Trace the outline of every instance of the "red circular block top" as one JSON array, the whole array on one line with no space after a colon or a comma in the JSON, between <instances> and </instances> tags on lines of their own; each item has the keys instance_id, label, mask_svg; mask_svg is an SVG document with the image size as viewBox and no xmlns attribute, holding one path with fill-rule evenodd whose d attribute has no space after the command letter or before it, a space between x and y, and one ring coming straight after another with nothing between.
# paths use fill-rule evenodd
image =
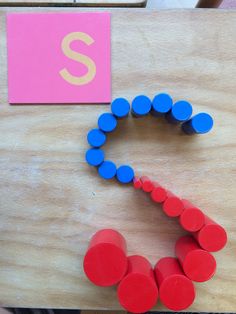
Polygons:
<instances>
[{"instance_id":1,"label":"red circular block top","mask_svg":"<svg viewBox=\"0 0 236 314\"><path fill-rule=\"evenodd\" d=\"M223 227L217 224L207 224L198 232L196 237L198 241L200 246L204 249L211 252L219 251L220 250L226 245L227 241L227 236L226 232Z\"/></svg>"},{"instance_id":2,"label":"red circular block top","mask_svg":"<svg viewBox=\"0 0 236 314\"><path fill-rule=\"evenodd\" d=\"M103 229L94 234L90 242L90 244L86 254L84 258L84 271L90 281L99 286L110 286L118 283L124 276L127 270L128 264L128 260L126 254L126 244L125 240L121 234L115 230L109 229Z\"/></svg>"},{"instance_id":3,"label":"red circular block top","mask_svg":"<svg viewBox=\"0 0 236 314\"><path fill-rule=\"evenodd\" d=\"M171 194L170 194L165 201L163 205L163 210L166 214L167 216L172 217L176 217L180 215L183 212L184 208L183 204L180 198Z\"/></svg>"},{"instance_id":4,"label":"red circular block top","mask_svg":"<svg viewBox=\"0 0 236 314\"><path fill-rule=\"evenodd\" d=\"M136 178L134 178L133 181L133 185L135 189L141 189L142 187L142 183L140 179Z\"/></svg>"},{"instance_id":5,"label":"red circular block top","mask_svg":"<svg viewBox=\"0 0 236 314\"><path fill-rule=\"evenodd\" d=\"M166 257L159 260L156 265L154 270L156 278L159 288L160 299L164 305L168 308L172 310L177 311L183 310L189 307L193 302L195 298L195 288L191 280L187 278L184 274L182 269L177 259L172 257Z\"/></svg>"},{"instance_id":6,"label":"red circular block top","mask_svg":"<svg viewBox=\"0 0 236 314\"><path fill-rule=\"evenodd\" d=\"M136 255L128 257L128 270L127 274L121 281L118 287L117 293L120 304L128 311L134 313L141 313L149 311L156 303L158 298L158 289L155 281L154 276L153 270L151 265L147 259L141 256Z\"/></svg>"},{"instance_id":7,"label":"red circular block top","mask_svg":"<svg viewBox=\"0 0 236 314\"><path fill-rule=\"evenodd\" d=\"M188 253L182 265L185 273L191 280L198 282L203 282L209 280L215 274L216 268L216 261L212 254L206 251L199 249L198 250L194 250Z\"/></svg>"},{"instance_id":8,"label":"red circular block top","mask_svg":"<svg viewBox=\"0 0 236 314\"><path fill-rule=\"evenodd\" d=\"M205 216L202 211L197 208L188 208L183 211L180 217L180 223L184 230L191 232L195 232L199 230L203 227L205 220Z\"/></svg>"},{"instance_id":9,"label":"red circular block top","mask_svg":"<svg viewBox=\"0 0 236 314\"><path fill-rule=\"evenodd\" d=\"M143 191L147 192L151 192L153 190L154 186L153 182L148 178L148 177L144 176L140 178L142 183L142 187Z\"/></svg>"},{"instance_id":10,"label":"red circular block top","mask_svg":"<svg viewBox=\"0 0 236 314\"><path fill-rule=\"evenodd\" d=\"M182 237L177 240L175 247L175 252L183 269L185 274L192 280L199 282L207 281L214 275L216 268L216 263L215 259L212 254L202 249L194 239L192 236L188 235Z\"/></svg>"},{"instance_id":11,"label":"red circular block top","mask_svg":"<svg viewBox=\"0 0 236 314\"><path fill-rule=\"evenodd\" d=\"M101 286L111 286L117 284L124 276L127 270L127 258L123 251L118 247L113 244L109 243L100 243L90 248L87 252L84 259L84 270L87 276L90 280L92 282L96 285Z\"/></svg>"},{"instance_id":12,"label":"red circular block top","mask_svg":"<svg viewBox=\"0 0 236 314\"><path fill-rule=\"evenodd\" d=\"M162 283L161 287L159 288L160 298L160 299L165 306L170 309L174 311L178 311L183 310L189 307L193 302L195 298L195 289L193 284L190 279L183 275L177 274L169 277L165 279Z\"/></svg>"},{"instance_id":13,"label":"red circular block top","mask_svg":"<svg viewBox=\"0 0 236 314\"><path fill-rule=\"evenodd\" d=\"M167 193L165 189L163 187L159 186L154 186L154 188L152 192L151 193L151 197L154 202L161 203L165 201L167 197Z\"/></svg>"},{"instance_id":14,"label":"red circular block top","mask_svg":"<svg viewBox=\"0 0 236 314\"><path fill-rule=\"evenodd\" d=\"M120 283L118 289L118 297L121 305L128 311L134 313L143 313L148 311L156 304L158 296L158 290L155 281L150 277L143 274L137 273L131 273L126 276Z\"/></svg>"},{"instance_id":15,"label":"red circular block top","mask_svg":"<svg viewBox=\"0 0 236 314\"><path fill-rule=\"evenodd\" d=\"M123 279L119 285L118 290L118 297L121 305L128 311L134 313L143 313L148 311L156 304L158 296L158 290L155 281L151 278L142 274L137 273L133 273L128 275Z\"/></svg>"}]
</instances>

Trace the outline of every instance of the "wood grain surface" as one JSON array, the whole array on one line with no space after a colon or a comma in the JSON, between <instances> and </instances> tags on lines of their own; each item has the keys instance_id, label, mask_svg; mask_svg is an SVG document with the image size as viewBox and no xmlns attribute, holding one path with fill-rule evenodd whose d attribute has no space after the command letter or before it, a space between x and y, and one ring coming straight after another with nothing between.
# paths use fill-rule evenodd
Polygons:
<instances>
[{"instance_id":1,"label":"wood grain surface","mask_svg":"<svg viewBox=\"0 0 236 314\"><path fill-rule=\"evenodd\" d=\"M72 105L10 106L7 102L7 68L5 23L6 13L14 10L5 8L0 10L0 127L0 298L1 306L98 309L120 310L116 295L116 289L94 287L86 278L82 269L82 261L90 238L97 229L110 227L119 230L127 239L129 254L143 254L154 264L159 258L173 254L175 240L183 233L176 220L165 217L159 206L155 206L144 193L127 186L122 186L115 182L106 182L99 178L96 171L85 163L84 155L87 148L86 135L89 129L96 127L97 116L110 108L105 105ZM207 135L191 137L182 134L178 128L152 117L120 121L117 131L110 136L105 148L107 158L114 160L117 164L130 163L138 174L148 175L179 195L193 202L227 229L229 239L227 247L222 251L215 254L217 262L217 272L213 279L205 283L196 283L197 297L190 311L236 312L236 255L235 176L236 162L235 158L236 130L235 126L236 112L235 106L236 48L235 34L236 28L236 12L220 10L146 11L122 10L112 10L112 75L113 97L124 96L131 101L136 94L144 93L151 97L161 91L169 92L175 100L185 99L193 103L194 112L207 111L215 117L215 128ZM22 9L17 11L32 12L50 11L49 9ZM62 12L72 12L69 8ZM163 309L160 304L155 309ZM51 11L63 11L55 8Z\"/></svg>"},{"instance_id":2,"label":"wood grain surface","mask_svg":"<svg viewBox=\"0 0 236 314\"><path fill-rule=\"evenodd\" d=\"M22 6L36 6L40 4L46 6L52 6L58 4L62 5L77 6L82 6L111 7L144 7L146 4L147 0L0 0L0 6L15 6L13 5Z\"/></svg>"}]
</instances>

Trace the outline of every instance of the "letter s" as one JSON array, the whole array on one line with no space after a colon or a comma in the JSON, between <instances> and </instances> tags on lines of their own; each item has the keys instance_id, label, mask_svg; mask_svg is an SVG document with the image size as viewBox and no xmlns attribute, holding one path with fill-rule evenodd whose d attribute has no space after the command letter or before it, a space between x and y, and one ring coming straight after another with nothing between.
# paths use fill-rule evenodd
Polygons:
<instances>
[{"instance_id":1,"label":"letter s","mask_svg":"<svg viewBox=\"0 0 236 314\"><path fill-rule=\"evenodd\" d=\"M85 44L90 45L94 43L94 39L87 34L82 32L72 32L65 36L62 41L61 47L64 54L69 58L75 61L81 62L83 64L88 68L88 70L86 74L80 77L75 76L69 73L67 69L65 68L64 68L60 71L59 72L63 79L67 81L69 83L75 85L83 85L87 84L94 79L94 78L96 74L96 65L92 59L84 55L79 53L72 50L71 51L70 45L72 41L76 40L80 40L84 42Z\"/></svg>"}]
</instances>

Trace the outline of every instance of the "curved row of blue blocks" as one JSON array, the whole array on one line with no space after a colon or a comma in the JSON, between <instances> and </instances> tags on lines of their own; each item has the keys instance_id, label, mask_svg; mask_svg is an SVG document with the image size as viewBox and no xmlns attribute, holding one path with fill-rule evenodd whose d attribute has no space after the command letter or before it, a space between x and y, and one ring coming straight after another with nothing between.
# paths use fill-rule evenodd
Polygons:
<instances>
[{"instance_id":1,"label":"curved row of blue blocks","mask_svg":"<svg viewBox=\"0 0 236 314\"><path fill-rule=\"evenodd\" d=\"M116 98L111 105L111 113L103 113L98 120L98 129L93 129L88 133L87 138L88 143L93 147L86 152L86 160L89 165L98 167L98 172L101 177L105 179L111 179L116 176L119 182L124 183L128 183L132 181L134 177L134 170L128 165L123 165L118 168L116 166L112 161L104 160L105 156L104 152L100 147L106 143L106 134L115 130L117 125L117 120L128 116L130 111L130 104L125 98ZM192 106L189 102L182 100L173 104L173 99L167 94L163 93L155 96L152 102L147 96L141 95L134 98L131 107L131 114L135 117L139 118L147 115L150 113L157 117L164 116L168 122L175 124L182 124L181 126L183 131L188 134L203 134L209 132L213 126L213 119L208 113L200 113L192 117Z\"/></svg>"}]
</instances>

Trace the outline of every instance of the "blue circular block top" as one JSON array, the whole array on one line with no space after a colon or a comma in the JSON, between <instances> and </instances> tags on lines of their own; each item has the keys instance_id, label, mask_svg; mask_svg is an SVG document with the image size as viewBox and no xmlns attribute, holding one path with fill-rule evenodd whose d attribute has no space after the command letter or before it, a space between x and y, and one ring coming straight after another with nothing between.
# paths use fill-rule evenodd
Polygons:
<instances>
[{"instance_id":1,"label":"blue circular block top","mask_svg":"<svg viewBox=\"0 0 236 314\"><path fill-rule=\"evenodd\" d=\"M111 132L115 129L117 125L117 121L114 115L110 113L105 113L101 115L100 116L98 120L98 125L101 130L105 132Z\"/></svg>"},{"instance_id":2,"label":"blue circular block top","mask_svg":"<svg viewBox=\"0 0 236 314\"><path fill-rule=\"evenodd\" d=\"M201 134L207 133L208 132L212 129L213 125L213 120L211 116L209 114L205 113L200 113L196 115L190 120L190 124L192 128L194 133Z\"/></svg>"},{"instance_id":3,"label":"blue circular block top","mask_svg":"<svg viewBox=\"0 0 236 314\"><path fill-rule=\"evenodd\" d=\"M112 179L116 174L116 166L113 162L109 161L105 161L99 166L98 171L99 174L102 178L107 179Z\"/></svg>"},{"instance_id":4,"label":"blue circular block top","mask_svg":"<svg viewBox=\"0 0 236 314\"><path fill-rule=\"evenodd\" d=\"M119 182L124 183L129 183L133 180L134 176L134 170L128 165L124 165L120 166L117 170L117 174L116 175Z\"/></svg>"},{"instance_id":5,"label":"blue circular block top","mask_svg":"<svg viewBox=\"0 0 236 314\"><path fill-rule=\"evenodd\" d=\"M173 106L171 111L171 115L174 120L179 122L183 122L187 120L191 117L192 113L192 106L189 102L185 101L177 101Z\"/></svg>"},{"instance_id":6,"label":"blue circular block top","mask_svg":"<svg viewBox=\"0 0 236 314\"><path fill-rule=\"evenodd\" d=\"M87 140L90 145L94 147L99 147L103 145L106 141L106 136L101 130L97 129L93 129L89 131L87 135Z\"/></svg>"},{"instance_id":7,"label":"blue circular block top","mask_svg":"<svg viewBox=\"0 0 236 314\"><path fill-rule=\"evenodd\" d=\"M129 113L130 109L130 105L128 101L124 98L118 98L114 100L111 105L111 110L114 115L119 118L121 118L126 117Z\"/></svg>"},{"instance_id":8,"label":"blue circular block top","mask_svg":"<svg viewBox=\"0 0 236 314\"><path fill-rule=\"evenodd\" d=\"M147 115L150 112L152 103L151 102L151 101L148 97L143 95L138 95L140 96L135 97L132 103L132 109L133 113L138 115L139 116Z\"/></svg>"},{"instance_id":9,"label":"blue circular block top","mask_svg":"<svg viewBox=\"0 0 236 314\"><path fill-rule=\"evenodd\" d=\"M153 100L152 104L153 108L157 113L164 114L170 111L172 107L173 103L172 99L169 95L165 93L161 93L161 94L156 95Z\"/></svg>"},{"instance_id":10,"label":"blue circular block top","mask_svg":"<svg viewBox=\"0 0 236 314\"><path fill-rule=\"evenodd\" d=\"M94 148L90 148L92 149L87 150L86 155L85 157L88 164L92 166L97 166L101 164L103 162L104 158L104 151L100 149Z\"/></svg>"}]
</instances>

